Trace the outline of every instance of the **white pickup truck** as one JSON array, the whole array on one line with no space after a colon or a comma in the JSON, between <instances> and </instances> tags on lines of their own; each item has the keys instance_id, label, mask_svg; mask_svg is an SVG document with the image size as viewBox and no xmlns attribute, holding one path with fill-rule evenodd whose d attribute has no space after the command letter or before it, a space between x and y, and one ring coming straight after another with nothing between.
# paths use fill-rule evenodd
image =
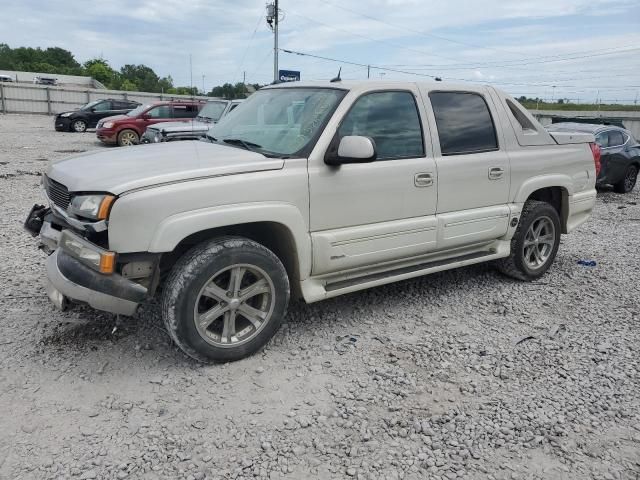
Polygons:
<instances>
[{"instance_id":1,"label":"white pickup truck","mask_svg":"<svg viewBox=\"0 0 640 480\"><path fill-rule=\"evenodd\" d=\"M595 183L599 166L599 150L591 134L547 131L511 97L493 87L435 83L337 82L280 84L261 89L210 130L207 139L88 153L51 164L42 180L49 206L35 205L24 224L50 252L47 262L48 295L59 308L80 302L116 314L133 315L139 305L158 295L168 333L187 354L201 361L233 361L255 352L278 331L292 295L310 302L429 273L493 260L501 271L524 281L538 278L553 264L562 234L570 232L589 218L596 199Z\"/></svg>"}]
</instances>

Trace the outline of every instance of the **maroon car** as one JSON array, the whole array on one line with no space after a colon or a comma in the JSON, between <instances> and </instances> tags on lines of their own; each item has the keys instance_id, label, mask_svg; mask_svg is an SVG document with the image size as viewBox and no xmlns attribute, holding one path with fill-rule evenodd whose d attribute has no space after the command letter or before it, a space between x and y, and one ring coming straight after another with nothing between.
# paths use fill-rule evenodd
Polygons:
<instances>
[{"instance_id":1,"label":"maroon car","mask_svg":"<svg viewBox=\"0 0 640 480\"><path fill-rule=\"evenodd\" d=\"M98 139L105 144L116 144L120 146L136 145L148 126L162 122L188 121L194 118L205 103L200 101L160 101L149 104L142 105L124 115L111 116L98 121L96 134Z\"/></svg>"}]
</instances>

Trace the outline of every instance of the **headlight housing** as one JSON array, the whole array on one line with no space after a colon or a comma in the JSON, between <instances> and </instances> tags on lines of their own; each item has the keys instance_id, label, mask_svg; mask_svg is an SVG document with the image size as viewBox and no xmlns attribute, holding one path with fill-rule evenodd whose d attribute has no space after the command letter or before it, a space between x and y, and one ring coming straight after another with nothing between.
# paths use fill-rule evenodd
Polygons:
<instances>
[{"instance_id":1,"label":"headlight housing","mask_svg":"<svg viewBox=\"0 0 640 480\"><path fill-rule=\"evenodd\" d=\"M71 116L73 112L65 112L67 113L63 113L59 116L63 117L67 117Z\"/></svg>"},{"instance_id":2,"label":"headlight housing","mask_svg":"<svg viewBox=\"0 0 640 480\"><path fill-rule=\"evenodd\" d=\"M115 200L115 196L107 194L91 194L87 195L77 195L72 198L68 208L69 213L93 220L103 220L107 219L112 205Z\"/></svg>"},{"instance_id":3,"label":"headlight housing","mask_svg":"<svg viewBox=\"0 0 640 480\"><path fill-rule=\"evenodd\" d=\"M104 122L102 125L103 128L112 128L114 124L113 122L109 121L108 122Z\"/></svg>"},{"instance_id":4,"label":"headlight housing","mask_svg":"<svg viewBox=\"0 0 640 480\"><path fill-rule=\"evenodd\" d=\"M161 142L161 136L159 132L156 132L153 138L153 142L156 143L157 143Z\"/></svg>"}]
</instances>

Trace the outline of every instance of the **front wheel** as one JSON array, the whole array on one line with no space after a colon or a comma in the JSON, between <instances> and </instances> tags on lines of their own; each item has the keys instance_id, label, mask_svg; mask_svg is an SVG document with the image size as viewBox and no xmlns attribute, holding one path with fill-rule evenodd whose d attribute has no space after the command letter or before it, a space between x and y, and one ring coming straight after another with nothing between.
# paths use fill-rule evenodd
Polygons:
<instances>
[{"instance_id":1,"label":"front wheel","mask_svg":"<svg viewBox=\"0 0 640 480\"><path fill-rule=\"evenodd\" d=\"M510 256L499 261L497 265L499 270L505 274L520 280L531 281L540 277L549 269L555 258L560 243L561 229L559 216L555 208L546 202L531 200L526 202L521 213L521 218L511 243L511 251Z\"/></svg>"},{"instance_id":2,"label":"front wheel","mask_svg":"<svg viewBox=\"0 0 640 480\"><path fill-rule=\"evenodd\" d=\"M79 133L85 132L87 129L87 123L83 120L74 120L71 125L71 126L72 131Z\"/></svg>"},{"instance_id":3,"label":"front wheel","mask_svg":"<svg viewBox=\"0 0 640 480\"><path fill-rule=\"evenodd\" d=\"M208 241L196 246L184 255L173 268L164 288L162 302L162 313L165 325L172 339L187 354L200 362L238 360L254 353L266 344L279 328L285 316L290 294L288 277L285 268L275 254L256 242L240 237L226 237Z\"/></svg>"},{"instance_id":4,"label":"front wheel","mask_svg":"<svg viewBox=\"0 0 640 480\"><path fill-rule=\"evenodd\" d=\"M628 193L632 191L636 184L638 175L638 167L634 165L630 165L625 172L625 176L618 182L614 186L614 191L618 193Z\"/></svg>"},{"instance_id":5,"label":"front wheel","mask_svg":"<svg viewBox=\"0 0 640 480\"><path fill-rule=\"evenodd\" d=\"M138 134L134 131L129 129L125 129L118 134L117 138L117 142L119 146L128 146L137 145L139 142L139 138Z\"/></svg>"}]
</instances>

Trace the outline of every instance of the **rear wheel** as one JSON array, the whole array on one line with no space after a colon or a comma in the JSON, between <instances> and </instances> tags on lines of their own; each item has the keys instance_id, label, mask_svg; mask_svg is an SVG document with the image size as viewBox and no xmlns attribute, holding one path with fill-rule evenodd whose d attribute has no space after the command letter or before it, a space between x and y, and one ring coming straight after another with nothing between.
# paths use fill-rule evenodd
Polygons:
<instances>
[{"instance_id":1,"label":"rear wheel","mask_svg":"<svg viewBox=\"0 0 640 480\"><path fill-rule=\"evenodd\" d=\"M117 138L117 142L119 146L128 146L137 145L139 142L139 138L138 134L134 131L129 129L125 129L118 134Z\"/></svg>"},{"instance_id":2,"label":"rear wheel","mask_svg":"<svg viewBox=\"0 0 640 480\"><path fill-rule=\"evenodd\" d=\"M80 133L85 132L87 128L87 123L83 120L74 120L71 125L71 129L75 132Z\"/></svg>"},{"instance_id":3,"label":"rear wheel","mask_svg":"<svg viewBox=\"0 0 640 480\"><path fill-rule=\"evenodd\" d=\"M636 184L638 175L638 167L635 165L630 165L625 172L625 176L618 182L614 186L614 191L618 193L628 193L632 191Z\"/></svg>"},{"instance_id":4,"label":"rear wheel","mask_svg":"<svg viewBox=\"0 0 640 480\"><path fill-rule=\"evenodd\" d=\"M286 271L278 258L270 250L255 242L241 237L226 237L202 243L184 255L174 267L165 285L162 302L163 317L167 330L175 342L186 354L201 362L237 360L252 354L264 346L279 328L285 315L289 299L289 283Z\"/></svg>"},{"instance_id":5,"label":"rear wheel","mask_svg":"<svg viewBox=\"0 0 640 480\"><path fill-rule=\"evenodd\" d=\"M542 276L549 268L553 262L560 244L561 228L559 216L554 207L545 202L530 200L525 203L517 229L511 242L511 251L510 256L498 262L499 270L512 277L526 281L534 280Z\"/></svg>"}]
</instances>

